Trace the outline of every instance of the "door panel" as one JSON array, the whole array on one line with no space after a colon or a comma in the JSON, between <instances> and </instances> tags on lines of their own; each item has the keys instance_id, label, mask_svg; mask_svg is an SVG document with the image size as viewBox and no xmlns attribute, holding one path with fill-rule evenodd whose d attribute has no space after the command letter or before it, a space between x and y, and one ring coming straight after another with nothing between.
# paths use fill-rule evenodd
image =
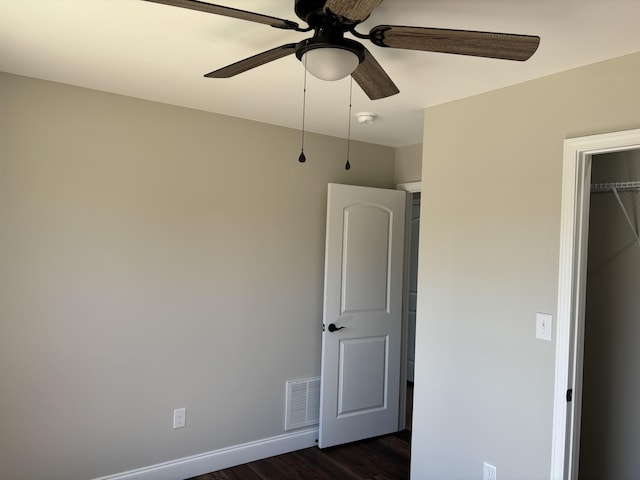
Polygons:
<instances>
[{"instance_id":1,"label":"door panel","mask_svg":"<svg viewBox=\"0 0 640 480\"><path fill-rule=\"evenodd\" d=\"M349 313L363 311L383 311L388 309L389 263L390 253L389 249L392 217L389 211L376 205L355 205L344 209L342 272L342 313Z\"/></svg>"},{"instance_id":2,"label":"door panel","mask_svg":"<svg viewBox=\"0 0 640 480\"><path fill-rule=\"evenodd\" d=\"M338 418L342 416L356 413L360 414L371 410L384 408L386 397L385 393L388 382L387 367L388 345L388 337L372 337L368 338L346 339L340 341L338 408Z\"/></svg>"},{"instance_id":3,"label":"door panel","mask_svg":"<svg viewBox=\"0 0 640 480\"><path fill-rule=\"evenodd\" d=\"M330 184L328 193L327 234L325 262L324 327L322 353L320 423L319 444L321 448L398 431L402 295L404 229L406 193L401 191ZM329 324L334 324L335 329L329 330Z\"/></svg>"}]
</instances>

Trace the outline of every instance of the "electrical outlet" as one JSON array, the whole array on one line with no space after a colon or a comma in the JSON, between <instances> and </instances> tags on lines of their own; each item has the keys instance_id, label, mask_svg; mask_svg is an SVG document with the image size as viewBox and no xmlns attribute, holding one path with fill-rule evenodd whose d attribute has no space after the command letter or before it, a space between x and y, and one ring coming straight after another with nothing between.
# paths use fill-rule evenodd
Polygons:
<instances>
[{"instance_id":1,"label":"electrical outlet","mask_svg":"<svg viewBox=\"0 0 640 480\"><path fill-rule=\"evenodd\" d=\"M173 428L181 428L186 426L186 408L179 408L174 410L173 415Z\"/></svg>"},{"instance_id":2,"label":"electrical outlet","mask_svg":"<svg viewBox=\"0 0 640 480\"><path fill-rule=\"evenodd\" d=\"M483 466L483 480L496 480L496 467L484 461Z\"/></svg>"}]
</instances>

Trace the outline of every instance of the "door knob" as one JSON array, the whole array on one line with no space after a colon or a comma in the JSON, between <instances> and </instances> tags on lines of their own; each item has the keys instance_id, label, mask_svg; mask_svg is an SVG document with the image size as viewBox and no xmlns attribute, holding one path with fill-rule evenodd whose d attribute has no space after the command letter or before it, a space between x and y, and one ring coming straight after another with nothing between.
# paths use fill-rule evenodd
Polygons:
<instances>
[{"instance_id":1,"label":"door knob","mask_svg":"<svg viewBox=\"0 0 640 480\"><path fill-rule=\"evenodd\" d=\"M341 329L345 328L344 326L338 327L333 323L330 323L328 326L329 333L330 332L334 332Z\"/></svg>"}]
</instances>

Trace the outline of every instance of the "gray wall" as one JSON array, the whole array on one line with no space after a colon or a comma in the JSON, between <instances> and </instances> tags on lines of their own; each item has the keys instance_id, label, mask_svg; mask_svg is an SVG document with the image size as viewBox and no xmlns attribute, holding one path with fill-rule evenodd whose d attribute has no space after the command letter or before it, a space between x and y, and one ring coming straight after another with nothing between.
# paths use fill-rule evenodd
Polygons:
<instances>
[{"instance_id":1,"label":"gray wall","mask_svg":"<svg viewBox=\"0 0 640 480\"><path fill-rule=\"evenodd\" d=\"M422 154L422 144L415 144L396 148L395 153L395 165L394 169L395 175L395 184L421 181Z\"/></svg>"},{"instance_id":2,"label":"gray wall","mask_svg":"<svg viewBox=\"0 0 640 480\"><path fill-rule=\"evenodd\" d=\"M640 54L635 54L427 109L425 113L422 178L423 184L419 265L415 397L412 451L412 479L482 479L482 461L496 465L499 479L540 479L549 477L552 433L555 343L535 339L535 312L556 313L557 302L563 139L572 137L640 127L640 97L636 92L640 79Z\"/></svg>"},{"instance_id":3,"label":"gray wall","mask_svg":"<svg viewBox=\"0 0 640 480\"><path fill-rule=\"evenodd\" d=\"M640 458L637 451L640 444L640 383L637 376L640 370L640 297L638 290L640 283L640 247L636 246L635 238L613 193L595 193L591 195L589 223L588 266L585 326L584 376L580 460L580 479L640 479ZM640 181L640 150L594 156L592 171L592 183ZM640 219L640 192L620 192L620 196L637 230Z\"/></svg>"},{"instance_id":4,"label":"gray wall","mask_svg":"<svg viewBox=\"0 0 640 480\"><path fill-rule=\"evenodd\" d=\"M4 413L0 433L0 479L88 479L283 434L285 380L319 375L326 186L329 181L391 188L394 183L394 149L353 142L350 172L344 171L345 140L308 134L305 141L308 163L299 166L300 132L293 130L0 73L0 411ZM172 430L171 417L175 407L187 407L187 429Z\"/></svg>"}]
</instances>

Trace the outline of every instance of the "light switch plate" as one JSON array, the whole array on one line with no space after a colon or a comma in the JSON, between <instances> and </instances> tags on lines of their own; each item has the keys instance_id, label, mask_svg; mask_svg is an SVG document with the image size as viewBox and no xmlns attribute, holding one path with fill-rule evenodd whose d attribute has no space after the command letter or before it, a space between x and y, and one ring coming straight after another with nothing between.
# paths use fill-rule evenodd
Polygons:
<instances>
[{"instance_id":1,"label":"light switch plate","mask_svg":"<svg viewBox=\"0 0 640 480\"><path fill-rule=\"evenodd\" d=\"M536 313L536 338L542 340L551 341L552 337L552 315L543 313Z\"/></svg>"}]
</instances>

